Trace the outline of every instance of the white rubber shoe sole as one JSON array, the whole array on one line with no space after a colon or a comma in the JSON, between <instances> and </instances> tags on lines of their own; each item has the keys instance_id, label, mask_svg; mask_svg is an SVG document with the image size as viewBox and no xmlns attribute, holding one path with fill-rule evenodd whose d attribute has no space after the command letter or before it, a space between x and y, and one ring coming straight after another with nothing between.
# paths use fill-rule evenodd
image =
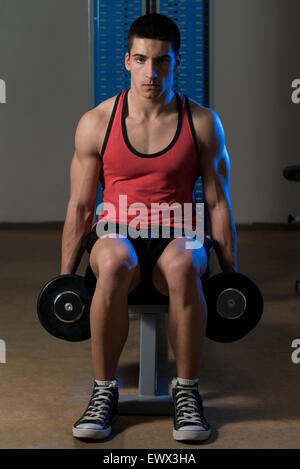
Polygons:
<instances>
[{"instance_id":1,"label":"white rubber shoe sole","mask_svg":"<svg viewBox=\"0 0 300 469\"><path fill-rule=\"evenodd\" d=\"M111 426L105 429L99 429L97 425L90 424L86 423L87 424L82 424L78 427L73 427L72 432L73 430L73 436L79 438L101 439L103 439L109 436L111 432L112 428ZM114 422L118 416L117 414L110 422Z\"/></svg>"},{"instance_id":2,"label":"white rubber shoe sole","mask_svg":"<svg viewBox=\"0 0 300 469\"><path fill-rule=\"evenodd\" d=\"M175 430L173 427L173 438L178 441L191 440L203 441L208 439L210 437L211 433L211 429L207 430L194 430L196 429Z\"/></svg>"},{"instance_id":3,"label":"white rubber shoe sole","mask_svg":"<svg viewBox=\"0 0 300 469\"><path fill-rule=\"evenodd\" d=\"M84 427L73 427L73 436L79 438L101 439L103 439L109 436L111 432L111 427L108 427L108 428L104 430L90 428Z\"/></svg>"}]
</instances>

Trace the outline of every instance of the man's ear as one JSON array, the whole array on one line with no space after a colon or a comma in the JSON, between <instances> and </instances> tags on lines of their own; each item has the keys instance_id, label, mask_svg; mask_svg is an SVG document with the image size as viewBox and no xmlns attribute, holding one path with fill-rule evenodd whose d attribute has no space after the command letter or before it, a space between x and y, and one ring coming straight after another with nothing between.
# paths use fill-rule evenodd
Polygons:
<instances>
[{"instance_id":1,"label":"man's ear","mask_svg":"<svg viewBox=\"0 0 300 469\"><path fill-rule=\"evenodd\" d=\"M125 63L125 67L129 72L130 70L130 63L129 65L130 56L128 52L126 52L124 61Z\"/></svg>"},{"instance_id":2,"label":"man's ear","mask_svg":"<svg viewBox=\"0 0 300 469\"><path fill-rule=\"evenodd\" d=\"M177 57L175 60L175 66L174 71L176 71L174 72L179 71L181 64L181 56L179 53Z\"/></svg>"}]
</instances>

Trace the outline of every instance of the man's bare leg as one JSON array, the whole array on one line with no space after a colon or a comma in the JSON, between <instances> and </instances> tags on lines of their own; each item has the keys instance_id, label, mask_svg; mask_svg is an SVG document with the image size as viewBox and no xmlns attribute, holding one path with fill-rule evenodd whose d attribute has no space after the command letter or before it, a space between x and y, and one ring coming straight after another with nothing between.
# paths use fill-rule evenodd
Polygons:
<instances>
[{"instance_id":1,"label":"man's bare leg","mask_svg":"<svg viewBox=\"0 0 300 469\"><path fill-rule=\"evenodd\" d=\"M169 296L169 304L167 330L168 336L176 361L178 376L182 378L195 379L199 376L200 366L200 359L205 336L207 317L207 310L206 301L203 292L201 278L205 271L207 266L207 258L203 247L185 252L185 238L178 238L171 241L162 254L153 270L153 282L156 288L162 293Z\"/></svg>"},{"instance_id":2,"label":"man's bare leg","mask_svg":"<svg viewBox=\"0 0 300 469\"><path fill-rule=\"evenodd\" d=\"M199 378L200 368L200 361L205 335L207 316L207 311L206 302L203 294L201 281L199 277L197 278L190 278L188 282L182 282L180 290L169 288L169 310L167 328L169 340L172 347L176 362L177 370L177 376L182 378L193 379Z\"/></svg>"},{"instance_id":3,"label":"man's bare leg","mask_svg":"<svg viewBox=\"0 0 300 469\"><path fill-rule=\"evenodd\" d=\"M128 299L128 292L134 289L139 282L140 276L139 266L137 262L137 258L133 248L129 246L128 241L113 239L97 240L90 257L90 264L97 278L97 282L90 310L91 341L92 349L92 356L95 378L97 380L114 380L120 356L128 336L129 326Z\"/></svg>"}]
</instances>

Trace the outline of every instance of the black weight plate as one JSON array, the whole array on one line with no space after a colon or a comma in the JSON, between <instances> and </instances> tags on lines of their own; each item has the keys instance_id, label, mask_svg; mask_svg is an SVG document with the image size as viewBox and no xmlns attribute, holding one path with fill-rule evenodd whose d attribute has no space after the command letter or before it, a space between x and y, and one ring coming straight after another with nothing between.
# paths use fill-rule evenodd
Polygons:
<instances>
[{"instance_id":1,"label":"black weight plate","mask_svg":"<svg viewBox=\"0 0 300 469\"><path fill-rule=\"evenodd\" d=\"M88 293L85 286L84 278L78 275L62 275L54 278L45 284L40 293L37 302L37 310L39 319L44 328L51 334L58 338L70 341L82 341L91 338L90 327L89 313L91 298ZM85 305L83 314L77 321L68 323L61 320L56 316L54 309L54 303L57 296L69 290L79 296Z\"/></svg>"},{"instance_id":2,"label":"black weight plate","mask_svg":"<svg viewBox=\"0 0 300 469\"><path fill-rule=\"evenodd\" d=\"M219 342L232 342L241 339L251 331L258 324L263 312L263 297L258 287L250 278L243 274L234 272L216 274L203 284L203 288L207 304L208 313L207 322L206 336L212 340ZM243 313L238 317L229 319L220 315L217 309L217 298L223 291L232 288L240 292L246 298L246 307Z\"/></svg>"}]
</instances>

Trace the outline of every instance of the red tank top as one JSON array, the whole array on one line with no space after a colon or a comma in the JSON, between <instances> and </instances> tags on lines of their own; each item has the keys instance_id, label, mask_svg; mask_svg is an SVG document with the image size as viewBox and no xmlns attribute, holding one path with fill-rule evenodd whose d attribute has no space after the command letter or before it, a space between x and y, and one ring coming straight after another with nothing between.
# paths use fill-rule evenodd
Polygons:
<instances>
[{"instance_id":1,"label":"red tank top","mask_svg":"<svg viewBox=\"0 0 300 469\"><path fill-rule=\"evenodd\" d=\"M97 207L98 221L113 221L134 227L137 229L150 227L151 220L154 225L176 226L181 227L184 221L192 224L188 228L196 229L196 208L194 196L194 185L199 176L197 143L188 98L184 95L175 91L178 111L178 125L173 139L165 149L153 154L143 154L134 149L129 141L126 128L125 119L128 112L128 89L123 91L117 96L107 129L100 157L102 161L100 172L100 180L103 191L103 202L101 208ZM172 206L177 207L176 211L172 210Z\"/></svg>"}]
</instances>

